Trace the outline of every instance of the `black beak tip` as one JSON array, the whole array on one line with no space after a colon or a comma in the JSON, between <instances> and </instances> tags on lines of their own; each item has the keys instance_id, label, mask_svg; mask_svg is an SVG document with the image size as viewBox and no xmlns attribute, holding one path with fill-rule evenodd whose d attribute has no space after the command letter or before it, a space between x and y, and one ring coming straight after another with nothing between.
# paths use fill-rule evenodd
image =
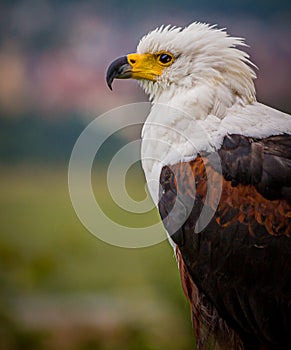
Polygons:
<instances>
[{"instance_id":1,"label":"black beak tip","mask_svg":"<svg viewBox=\"0 0 291 350\"><path fill-rule=\"evenodd\" d=\"M112 83L114 79L114 75L112 74L108 74L111 72L107 71L106 80L107 85L112 92Z\"/></svg>"},{"instance_id":2,"label":"black beak tip","mask_svg":"<svg viewBox=\"0 0 291 350\"><path fill-rule=\"evenodd\" d=\"M107 84L110 90L112 91L112 83L109 83L107 80Z\"/></svg>"},{"instance_id":3,"label":"black beak tip","mask_svg":"<svg viewBox=\"0 0 291 350\"><path fill-rule=\"evenodd\" d=\"M107 70L106 79L107 84L110 90L112 91L112 84L114 79L117 78L123 78L127 77L123 74L122 68L126 66L128 66L127 56L125 56L117 59L110 64Z\"/></svg>"}]
</instances>

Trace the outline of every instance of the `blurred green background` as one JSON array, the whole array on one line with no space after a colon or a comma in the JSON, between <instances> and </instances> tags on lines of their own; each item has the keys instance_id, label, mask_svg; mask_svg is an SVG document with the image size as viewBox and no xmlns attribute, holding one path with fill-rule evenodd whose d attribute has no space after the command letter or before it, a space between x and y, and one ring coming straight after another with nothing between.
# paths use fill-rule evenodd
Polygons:
<instances>
[{"instance_id":1,"label":"blurred green background","mask_svg":"<svg viewBox=\"0 0 291 350\"><path fill-rule=\"evenodd\" d=\"M167 242L143 249L125 249L109 245L97 239L86 230L79 221L70 202L67 179L69 157L75 142L86 125L98 115L123 104L147 100L135 82L116 81L113 94L107 89L104 78L107 65L116 57L134 51L140 36L161 24L185 25L195 20L216 23L221 27L227 27L231 34L247 38L248 50L253 60L259 67L257 86L260 101L287 112L291 112L291 45L290 40L291 18L291 1L244 0L236 1L225 0L219 2L214 0L178 1L71 1L26 0L22 1L0 1L0 217L0 349L56 349L153 350L190 349L194 347L189 310L181 289L178 271L172 249ZM133 138L138 138L138 131L131 131L115 137L97 160L105 170L94 173L93 179L100 193L104 189L103 204L117 220L124 221L125 214L114 205L105 188L104 174L113 149ZM144 178L138 164L128 177L128 191L138 200L144 199ZM143 226L149 221L157 221L156 211L144 216L133 217L129 225Z\"/></svg>"}]
</instances>

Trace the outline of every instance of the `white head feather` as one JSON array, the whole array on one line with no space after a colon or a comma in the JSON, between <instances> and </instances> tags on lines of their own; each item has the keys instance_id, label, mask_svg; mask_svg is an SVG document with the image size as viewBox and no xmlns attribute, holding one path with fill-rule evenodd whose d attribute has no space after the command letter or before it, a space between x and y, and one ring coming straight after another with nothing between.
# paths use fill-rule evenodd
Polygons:
<instances>
[{"instance_id":1,"label":"white head feather","mask_svg":"<svg viewBox=\"0 0 291 350\"><path fill-rule=\"evenodd\" d=\"M249 55L241 50L237 49L237 46L246 46L243 39L229 36L223 29L218 29L207 24L195 22L184 28L167 26L158 28L143 37L140 41L137 48L137 53L154 53L164 50L172 53L176 58L173 64L165 69L160 77L154 82L142 79L141 84L145 91L150 95L150 99L159 102L166 99L159 100L161 96L166 94L168 101L173 96L179 94L179 90L184 93L190 89L198 86L207 84L212 88L213 86L218 87L226 94L231 93L232 96L239 96L244 102L249 103L255 101L255 90L253 80L256 76L251 66L255 66L249 60ZM235 101L226 101L227 108ZM212 100L215 104L215 97L222 99L212 94ZM231 99L227 95L226 100Z\"/></svg>"}]
</instances>

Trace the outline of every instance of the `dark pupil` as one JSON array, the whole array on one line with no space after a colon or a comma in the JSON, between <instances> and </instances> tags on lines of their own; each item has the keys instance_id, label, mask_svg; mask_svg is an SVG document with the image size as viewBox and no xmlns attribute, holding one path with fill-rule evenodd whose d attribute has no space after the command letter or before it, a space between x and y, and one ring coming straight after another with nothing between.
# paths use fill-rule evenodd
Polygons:
<instances>
[{"instance_id":1,"label":"dark pupil","mask_svg":"<svg viewBox=\"0 0 291 350\"><path fill-rule=\"evenodd\" d=\"M170 55L166 54L162 54L160 57L160 61L165 64L166 63L170 62L172 58Z\"/></svg>"}]
</instances>

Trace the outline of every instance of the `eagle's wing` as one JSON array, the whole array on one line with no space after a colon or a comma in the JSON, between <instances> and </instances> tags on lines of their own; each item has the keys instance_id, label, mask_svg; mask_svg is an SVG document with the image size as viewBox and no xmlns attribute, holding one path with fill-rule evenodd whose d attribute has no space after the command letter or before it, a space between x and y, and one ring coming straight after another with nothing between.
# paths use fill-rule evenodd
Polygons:
<instances>
[{"instance_id":1,"label":"eagle's wing","mask_svg":"<svg viewBox=\"0 0 291 350\"><path fill-rule=\"evenodd\" d=\"M291 136L287 134L267 137L260 139L233 134L225 136L218 154L221 161L221 174L209 157L200 155L191 162L185 162L163 167L160 177L161 188L159 206L159 211L166 229L177 246L177 253L184 292L190 301L198 349L207 349L215 344L223 349L256 349L263 343L267 348L288 349L291 343L291 280ZM207 207L213 216L208 225L200 232L196 226L203 207ZM207 185L214 189L222 185L218 207L215 201L215 195L207 199Z\"/></svg>"}]
</instances>

